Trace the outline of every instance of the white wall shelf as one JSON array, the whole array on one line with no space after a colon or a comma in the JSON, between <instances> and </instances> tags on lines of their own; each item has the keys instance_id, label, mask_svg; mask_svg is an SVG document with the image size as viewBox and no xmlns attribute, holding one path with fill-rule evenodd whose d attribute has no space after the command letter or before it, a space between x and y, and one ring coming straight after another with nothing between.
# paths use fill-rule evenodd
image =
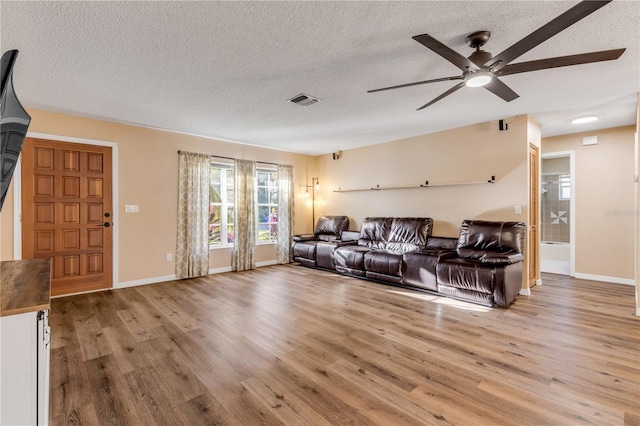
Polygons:
<instances>
[{"instance_id":1,"label":"white wall shelf","mask_svg":"<svg viewBox=\"0 0 640 426\"><path fill-rule=\"evenodd\" d=\"M342 189L340 186L337 190L333 190L333 192L343 193L348 192L374 191L387 190L407 189L426 188L433 187L452 186L471 185L492 183L496 182L495 176L491 176L490 180L476 181L457 182L439 183L429 183L428 179L424 184L417 185L413 185L390 187L382 187L378 184L374 187L367 188L351 189Z\"/></svg>"}]
</instances>

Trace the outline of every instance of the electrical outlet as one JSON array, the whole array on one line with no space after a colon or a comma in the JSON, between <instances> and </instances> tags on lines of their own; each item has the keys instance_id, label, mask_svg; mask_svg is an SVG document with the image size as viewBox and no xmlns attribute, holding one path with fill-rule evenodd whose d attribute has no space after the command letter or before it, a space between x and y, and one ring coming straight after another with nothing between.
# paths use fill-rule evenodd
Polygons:
<instances>
[{"instance_id":1,"label":"electrical outlet","mask_svg":"<svg viewBox=\"0 0 640 426\"><path fill-rule=\"evenodd\" d=\"M166 256L166 260L167 262L171 262L172 260L172 253L167 253Z\"/></svg>"},{"instance_id":2,"label":"electrical outlet","mask_svg":"<svg viewBox=\"0 0 640 426\"><path fill-rule=\"evenodd\" d=\"M139 209L138 210L138 205L125 205L125 213L138 213Z\"/></svg>"}]
</instances>

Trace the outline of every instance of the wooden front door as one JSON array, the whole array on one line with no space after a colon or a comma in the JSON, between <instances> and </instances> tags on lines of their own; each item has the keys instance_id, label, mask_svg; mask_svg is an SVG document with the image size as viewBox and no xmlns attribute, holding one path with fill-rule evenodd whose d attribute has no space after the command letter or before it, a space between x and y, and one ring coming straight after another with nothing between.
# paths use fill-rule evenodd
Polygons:
<instances>
[{"instance_id":1,"label":"wooden front door","mask_svg":"<svg viewBox=\"0 0 640 426\"><path fill-rule=\"evenodd\" d=\"M22 153L22 248L22 258L53 258L51 292L53 296L108 288L112 288L112 153L110 147L97 146L30 138L26 138Z\"/></svg>"},{"instance_id":2,"label":"wooden front door","mask_svg":"<svg viewBox=\"0 0 640 426\"><path fill-rule=\"evenodd\" d=\"M528 275L530 288L534 286L539 278L539 237L538 233L539 215L539 151L537 146L530 144L529 151L529 169L530 173L529 180L530 185L529 192L529 219L528 242L528 253L529 270Z\"/></svg>"}]
</instances>

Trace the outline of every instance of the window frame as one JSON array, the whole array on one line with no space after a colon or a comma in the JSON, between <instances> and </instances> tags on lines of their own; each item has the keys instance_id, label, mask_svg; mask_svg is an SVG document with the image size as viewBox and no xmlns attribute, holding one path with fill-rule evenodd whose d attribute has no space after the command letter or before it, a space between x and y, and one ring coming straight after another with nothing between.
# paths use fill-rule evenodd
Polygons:
<instances>
[{"instance_id":1,"label":"window frame","mask_svg":"<svg viewBox=\"0 0 640 426\"><path fill-rule=\"evenodd\" d=\"M231 248L235 245L233 242L229 242L228 232L229 226L228 219L230 207L234 209L234 220L232 224L235 232L235 198L234 165L229 163L213 161L211 163L211 169L218 168L224 171L224 173L220 173L220 203L215 203L220 205L220 243L213 243L209 240L209 250ZM233 200L228 200L228 193L229 185L230 183L233 190L234 198ZM228 177L229 173L227 171L232 170L231 177ZM214 203L210 201L210 205ZM211 226L211 222L209 222L209 226Z\"/></svg>"},{"instance_id":2,"label":"window frame","mask_svg":"<svg viewBox=\"0 0 640 426\"><path fill-rule=\"evenodd\" d=\"M559 191L559 200L571 200L571 176L567 174L568 175L560 175L558 179ZM566 193L565 192L566 191L568 192L568 196L565 197Z\"/></svg>"},{"instance_id":3,"label":"window frame","mask_svg":"<svg viewBox=\"0 0 640 426\"><path fill-rule=\"evenodd\" d=\"M261 245L270 245L277 244L277 238L264 241L260 241L260 225L266 223L268 226L273 225L278 226L279 221L273 222L260 222L260 206L267 206L270 212L272 207L275 207L279 213L279 204L280 200L278 190L278 186L277 167L268 167L262 166L256 168L256 173L255 180L256 178L255 192L255 222L256 226L255 235L256 246ZM267 194L270 194L269 189L275 189L278 201L276 204L272 203L270 198L267 203L259 203L259 194L260 188L267 188ZM274 185L259 185L259 180L258 176L261 172L265 173L274 174L276 176Z\"/></svg>"}]
</instances>

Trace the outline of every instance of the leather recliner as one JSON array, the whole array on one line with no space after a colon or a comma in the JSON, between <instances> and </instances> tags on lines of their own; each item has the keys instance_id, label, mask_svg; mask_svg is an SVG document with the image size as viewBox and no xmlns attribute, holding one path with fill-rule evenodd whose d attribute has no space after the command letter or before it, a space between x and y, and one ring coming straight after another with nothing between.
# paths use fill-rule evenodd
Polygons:
<instances>
[{"instance_id":1,"label":"leather recliner","mask_svg":"<svg viewBox=\"0 0 640 426\"><path fill-rule=\"evenodd\" d=\"M452 297L464 299L491 306L508 306L515 298L521 289L523 268L523 256L525 245L526 225L521 222L494 222L475 220L465 220L462 224L456 249L456 256L440 259L436 265L437 287L438 292Z\"/></svg>"},{"instance_id":2,"label":"leather recliner","mask_svg":"<svg viewBox=\"0 0 640 426\"><path fill-rule=\"evenodd\" d=\"M320 242L336 242L340 240L343 231L347 230L349 226L349 220L347 216L321 216L317 222L313 234L301 234L293 236L293 244L292 248L293 256L293 260L305 266L317 267L317 247Z\"/></svg>"},{"instance_id":3,"label":"leather recliner","mask_svg":"<svg viewBox=\"0 0 640 426\"><path fill-rule=\"evenodd\" d=\"M378 218L367 218L363 221L357 245L350 245L336 248L334 255L335 268L337 272L388 282L402 284L403 258L403 253L417 251L425 247L427 240L431 234L433 223L432 218L398 218L380 217Z\"/></svg>"}]
</instances>

